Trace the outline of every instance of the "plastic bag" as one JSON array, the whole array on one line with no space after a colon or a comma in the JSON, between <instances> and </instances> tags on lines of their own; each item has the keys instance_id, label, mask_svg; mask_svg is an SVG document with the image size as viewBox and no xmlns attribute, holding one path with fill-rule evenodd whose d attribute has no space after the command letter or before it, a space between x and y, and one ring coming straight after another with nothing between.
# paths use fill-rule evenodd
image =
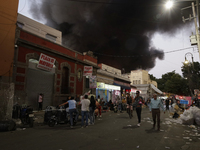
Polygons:
<instances>
[{"instance_id":1,"label":"plastic bag","mask_svg":"<svg viewBox=\"0 0 200 150\"><path fill-rule=\"evenodd\" d=\"M192 125L194 122L194 117L191 110L189 110L191 109L187 110L182 114L180 115L180 119L181 119L183 124L190 125Z\"/></svg>"}]
</instances>

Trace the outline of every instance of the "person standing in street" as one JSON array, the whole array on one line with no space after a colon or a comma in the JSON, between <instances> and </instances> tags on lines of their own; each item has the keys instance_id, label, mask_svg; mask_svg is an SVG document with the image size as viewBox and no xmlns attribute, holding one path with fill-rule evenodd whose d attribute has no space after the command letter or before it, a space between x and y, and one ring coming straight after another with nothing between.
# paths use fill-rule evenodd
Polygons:
<instances>
[{"instance_id":1,"label":"person standing in street","mask_svg":"<svg viewBox=\"0 0 200 150\"><path fill-rule=\"evenodd\" d=\"M150 112L151 114L152 112L153 124L153 129L155 129L156 121L157 118L157 130L160 131L160 106L164 112L165 115L165 112L164 107L160 99L158 97L157 99L157 94L154 94L152 100L151 98L150 108L149 106Z\"/></svg>"},{"instance_id":2,"label":"person standing in street","mask_svg":"<svg viewBox=\"0 0 200 150\"><path fill-rule=\"evenodd\" d=\"M136 108L137 118L138 116L138 122L137 126L140 127L141 123L141 119L142 105L144 103L143 99L140 95L140 91L136 91L136 95L134 99L134 105Z\"/></svg>"},{"instance_id":3,"label":"person standing in street","mask_svg":"<svg viewBox=\"0 0 200 150\"><path fill-rule=\"evenodd\" d=\"M58 105L60 106L68 104L69 106L70 121L71 125L70 127L73 128L73 115L76 114L75 120L77 123L78 118L78 114L76 108L76 101L75 101L73 96L71 97L70 98L67 102L66 102L62 104Z\"/></svg>"},{"instance_id":4,"label":"person standing in street","mask_svg":"<svg viewBox=\"0 0 200 150\"><path fill-rule=\"evenodd\" d=\"M42 110L43 99L43 95L44 94L40 93L38 99L38 111Z\"/></svg>"},{"instance_id":5,"label":"person standing in street","mask_svg":"<svg viewBox=\"0 0 200 150\"><path fill-rule=\"evenodd\" d=\"M98 109L98 113L97 118L98 116L101 117L101 108L102 102L100 98L100 95L98 95L98 99L97 100L99 104Z\"/></svg>"},{"instance_id":6,"label":"person standing in street","mask_svg":"<svg viewBox=\"0 0 200 150\"><path fill-rule=\"evenodd\" d=\"M132 111L130 112L131 116L133 116L132 112L133 114L133 108L132 103L133 105L132 97L131 99L130 93L127 93L126 101L127 103L127 108L130 108L128 109L127 109L127 113L130 113L128 111Z\"/></svg>"},{"instance_id":7,"label":"person standing in street","mask_svg":"<svg viewBox=\"0 0 200 150\"><path fill-rule=\"evenodd\" d=\"M81 109L82 121L81 125L82 129L84 125L84 116L86 119L86 125L84 126L88 127L88 116L89 110L90 100L88 99L88 95L86 95L85 94L84 99L82 99L80 103L81 105Z\"/></svg>"},{"instance_id":8,"label":"person standing in street","mask_svg":"<svg viewBox=\"0 0 200 150\"><path fill-rule=\"evenodd\" d=\"M90 124L90 125L94 125L95 119L94 111L96 108L96 102L93 95L92 97L91 95L90 101L89 110Z\"/></svg>"}]
</instances>

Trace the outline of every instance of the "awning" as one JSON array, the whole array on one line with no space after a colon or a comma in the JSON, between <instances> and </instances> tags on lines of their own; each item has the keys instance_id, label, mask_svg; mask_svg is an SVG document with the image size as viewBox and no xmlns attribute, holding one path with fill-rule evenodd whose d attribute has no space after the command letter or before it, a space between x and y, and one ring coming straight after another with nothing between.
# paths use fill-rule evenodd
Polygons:
<instances>
[{"instance_id":1,"label":"awning","mask_svg":"<svg viewBox=\"0 0 200 150\"><path fill-rule=\"evenodd\" d=\"M115 83L112 85L116 85L121 87L121 88L130 90L132 88L124 85L122 85Z\"/></svg>"},{"instance_id":2,"label":"awning","mask_svg":"<svg viewBox=\"0 0 200 150\"><path fill-rule=\"evenodd\" d=\"M151 85L152 89L156 92L160 94L164 93L161 91L152 84Z\"/></svg>"}]
</instances>

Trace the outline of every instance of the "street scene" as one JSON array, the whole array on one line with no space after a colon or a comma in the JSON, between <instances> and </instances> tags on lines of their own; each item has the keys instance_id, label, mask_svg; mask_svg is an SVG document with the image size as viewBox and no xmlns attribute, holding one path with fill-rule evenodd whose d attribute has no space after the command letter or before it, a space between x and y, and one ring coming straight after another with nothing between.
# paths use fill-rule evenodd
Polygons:
<instances>
[{"instance_id":1,"label":"street scene","mask_svg":"<svg viewBox=\"0 0 200 150\"><path fill-rule=\"evenodd\" d=\"M107 150L121 149L164 150L168 149L175 150L200 150L200 40L199 36L200 18L199 0L145 0L141 1L127 0L8 0L0 2L0 126L0 150L50 150L103 149Z\"/></svg>"},{"instance_id":2,"label":"street scene","mask_svg":"<svg viewBox=\"0 0 200 150\"><path fill-rule=\"evenodd\" d=\"M153 130L152 129L153 124L151 115L148 108L142 108L142 118L140 127L137 126L137 119L135 110L133 113L133 117L131 120L126 112L121 113L119 112L115 113L111 111L103 113L101 118L97 118L94 125L92 125L87 128L81 128L81 123L82 122L78 121L75 127L71 129L69 124L65 125L65 124L58 125L51 127L42 124L43 120L43 113L35 115L37 118L35 122L34 128L27 127L21 128L17 128L16 131L7 132L3 132L0 134L1 142L1 149L9 150L20 149L28 149L32 150L39 149L59 150L74 149L140 149L144 150L145 149L153 150L160 149L158 150L170 149L175 150L179 149L184 150L198 150L200 141L200 128L192 125L185 125L181 124L175 119L171 118L169 112L161 113L161 131Z\"/></svg>"}]
</instances>

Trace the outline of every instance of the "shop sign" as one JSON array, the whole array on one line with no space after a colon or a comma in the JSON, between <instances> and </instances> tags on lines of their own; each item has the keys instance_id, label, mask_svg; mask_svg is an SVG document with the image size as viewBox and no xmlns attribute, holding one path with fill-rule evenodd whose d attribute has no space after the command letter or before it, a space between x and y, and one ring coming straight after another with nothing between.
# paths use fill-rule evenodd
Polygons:
<instances>
[{"instance_id":1,"label":"shop sign","mask_svg":"<svg viewBox=\"0 0 200 150\"><path fill-rule=\"evenodd\" d=\"M96 76L90 76L89 79L90 83L89 81L90 85L90 88L97 88L97 81L96 83L97 79Z\"/></svg>"},{"instance_id":2,"label":"shop sign","mask_svg":"<svg viewBox=\"0 0 200 150\"><path fill-rule=\"evenodd\" d=\"M40 55L39 62L37 66L37 68L39 68L47 71L51 71L54 65L55 61L55 59L46 55L42 53Z\"/></svg>"},{"instance_id":3,"label":"shop sign","mask_svg":"<svg viewBox=\"0 0 200 150\"><path fill-rule=\"evenodd\" d=\"M121 87L119 86L111 85L105 84L105 88L107 89L116 90L121 90Z\"/></svg>"},{"instance_id":4,"label":"shop sign","mask_svg":"<svg viewBox=\"0 0 200 150\"><path fill-rule=\"evenodd\" d=\"M93 68L92 66L84 66L83 76L92 76Z\"/></svg>"},{"instance_id":5,"label":"shop sign","mask_svg":"<svg viewBox=\"0 0 200 150\"><path fill-rule=\"evenodd\" d=\"M105 88L105 83L99 82L97 82L97 88Z\"/></svg>"}]
</instances>

